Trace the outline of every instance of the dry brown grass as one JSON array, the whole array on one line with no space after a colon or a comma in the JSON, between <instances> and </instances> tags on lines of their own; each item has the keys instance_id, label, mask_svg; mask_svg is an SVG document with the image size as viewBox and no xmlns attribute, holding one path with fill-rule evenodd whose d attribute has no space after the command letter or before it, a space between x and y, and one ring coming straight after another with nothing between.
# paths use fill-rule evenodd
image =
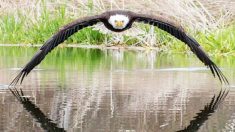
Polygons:
<instances>
[{"instance_id":1,"label":"dry brown grass","mask_svg":"<svg viewBox=\"0 0 235 132\"><path fill-rule=\"evenodd\" d=\"M109 10L118 9L122 9L149 14L162 15L165 17L168 17L180 23L184 27L192 32L209 32L213 31L218 28L227 24L233 19L234 19L235 9L233 9L235 2L232 0L175 0L134 0L74 0L70 1L62 0L52 0L48 1L38 0L0 0L0 15L9 14L14 14L16 20L19 16L20 18L19 14L23 15L27 21L27 25L29 26L36 23L45 10L47 10L52 14L58 11L59 7L64 6L65 8L65 13L66 17L72 19L76 19L83 16L97 14ZM125 33L128 36L133 36L137 38L139 43L143 43L152 46L156 43L156 35L154 35L154 27L150 27L150 29L140 28L144 26L138 24L133 30ZM125 43L122 35L113 34L113 38L109 40L105 43L113 43L118 42ZM100 30L100 28L103 33L107 33L102 26L98 25L96 29Z\"/></svg>"},{"instance_id":2,"label":"dry brown grass","mask_svg":"<svg viewBox=\"0 0 235 132\"><path fill-rule=\"evenodd\" d=\"M100 13L109 10L118 9L122 9L145 13L150 14L161 14L165 16L173 18L181 22L182 24L195 29L205 30L215 28L228 22L234 18L235 8L234 10L235 1L231 0L173 0L175 1L169 0L135 0L75 0L71 1L61 0L52 0L48 1L38 0L0 0L0 10L1 14L9 13L13 13L17 15L18 11L29 17L33 20L37 19L42 13L44 9L43 5L44 6L53 13L59 6L64 5L66 8L66 13L71 17L78 18L82 16Z\"/></svg>"}]
</instances>

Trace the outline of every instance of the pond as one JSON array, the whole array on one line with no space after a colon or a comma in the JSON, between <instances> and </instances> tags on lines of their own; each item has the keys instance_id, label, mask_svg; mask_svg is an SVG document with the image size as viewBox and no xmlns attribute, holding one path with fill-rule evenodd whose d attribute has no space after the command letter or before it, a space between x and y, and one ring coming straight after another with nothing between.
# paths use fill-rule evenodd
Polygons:
<instances>
[{"instance_id":1,"label":"pond","mask_svg":"<svg viewBox=\"0 0 235 132\"><path fill-rule=\"evenodd\" d=\"M230 82L230 88L221 85L218 78L214 78L211 73L194 55L176 54L165 54L150 50L142 51L138 51L119 49L120 50L69 48L58 48L48 55L42 63L26 77L22 85L18 86L19 95L14 96L6 87L24 65L29 61L38 48L20 47L0 47L0 116L0 131L68 131L91 132L149 132L198 131L204 132L225 131L234 131L235 127L235 90L234 83L235 81L234 74L235 59L231 58L212 58L221 68L223 72L228 78Z\"/></svg>"}]
</instances>

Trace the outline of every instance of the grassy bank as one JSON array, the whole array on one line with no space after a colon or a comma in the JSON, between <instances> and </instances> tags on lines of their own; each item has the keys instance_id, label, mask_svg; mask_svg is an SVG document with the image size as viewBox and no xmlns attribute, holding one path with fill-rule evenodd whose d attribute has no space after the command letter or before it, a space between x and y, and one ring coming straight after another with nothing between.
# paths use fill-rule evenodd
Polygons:
<instances>
[{"instance_id":1,"label":"grassy bank","mask_svg":"<svg viewBox=\"0 0 235 132\"><path fill-rule=\"evenodd\" d=\"M102 12L105 10L113 9L116 5L122 5L117 3L105 4L107 6L103 10L98 7L102 7L93 1L89 1L86 3L77 3L76 11L72 11L71 4L73 3L60 2L56 5L51 5L51 3L39 0L31 2L37 6L34 8L28 8L31 6L23 7L16 7L4 13L0 14L0 43L8 43L17 44L21 43L28 44L42 44L63 25L76 19L82 16L95 14L95 12ZM178 12L190 9L200 16L192 15L190 19L186 20L190 14L178 14L175 10L175 15L170 17L180 23L186 28L190 35L194 36L208 52L214 55L235 55L235 24L231 23L231 18L226 14L217 15L217 18L213 17L206 8L202 8L203 6L196 3L185 3L177 2L174 4L179 6ZM159 47L160 51L173 52L186 52L188 48L182 43L166 33L154 27L142 24L135 24L133 31L122 35L112 34L104 32L102 27L98 26L84 29L73 35L66 41L63 43L76 44L100 45L101 44L110 45L118 43L126 45L149 46ZM128 3L124 4L126 7L129 10ZM169 9L166 5L163 9ZM186 15L186 18L181 16ZM195 4L193 8L190 7ZM161 11L156 11L156 13L160 12ZM218 20L216 23L213 21ZM130 8L130 10L136 10ZM138 32L135 34L132 32ZM184 6L186 7L179 7ZM198 17L203 16L205 17Z\"/></svg>"}]
</instances>

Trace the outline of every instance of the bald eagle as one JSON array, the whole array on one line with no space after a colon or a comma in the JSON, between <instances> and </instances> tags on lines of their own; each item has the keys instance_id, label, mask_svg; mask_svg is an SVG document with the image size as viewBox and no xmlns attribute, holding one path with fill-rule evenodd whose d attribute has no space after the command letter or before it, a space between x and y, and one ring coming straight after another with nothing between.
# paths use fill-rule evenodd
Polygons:
<instances>
[{"instance_id":1,"label":"bald eagle","mask_svg":"<svg viewBox=\"0 0 235 132\"><path fill-rule=\"evenodd\" d=\"M23 68L10 84L10 86L15 86L20 80L20 85L26 75L27 76L33 68L39 64L45 57L51 51L57 46L63 42L72 35L78 31L89 26L94 25L101 21L105 26L108 29L115 32L121 32L126 30L132 27L133 22L141 22L149 24L158 27L158 28L167 32L176 38L180 40L189 46L193 53L208 67L209 67L214 77L217 75L221 83L223 82L228 84L228 81L221 71L216 65L209 57L204 51L197 41L186 33L181 26L179 26L176 24L160 17L150 15L135 13L130 11L117 10L113 11L108 11L98 15L80 18L68 24L63 27L44 43L44 44L36 53L32 58Z\"/></svg>"}]
</instances>

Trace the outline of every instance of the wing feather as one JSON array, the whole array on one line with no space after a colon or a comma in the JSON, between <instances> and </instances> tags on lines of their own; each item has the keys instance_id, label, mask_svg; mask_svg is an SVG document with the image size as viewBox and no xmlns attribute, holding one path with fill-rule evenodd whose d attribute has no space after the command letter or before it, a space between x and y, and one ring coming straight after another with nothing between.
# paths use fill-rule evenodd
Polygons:
<instances>
[{"instance_id":1,"label":"wing feather","mask_svg":"<svg viewBox=\"0 0 235 132\"><path fill-rule=\"evenodd\" d=\"M96 15L98 16L85 17L81 19L79 19L73 22L66 25L56 33L44 43L44 44L36 53L32 58L23 68L13 80L10 84L10 86L14 86L20 81L21 84L25 76L27 76L33 68L39 64L45 57L48 53L49 53L57 46L61 43L63 42L69 37L78 31L86 27L91 26L99 22L102 22L103 16L101 15Z\"/></svg>"},{"instance_id":2,"label":"wing feather","mask_svg":"<svg viewBox=\"0 0 235 132\"><path fill-rule=\"evenodd\" d=\"M222 84L222 82L229 84L228 80L226 78L221 71L214 62L213 62L195 39L188 35L186 33L181 26L179 26L172 22L168 20L161 17L158 17L149 15L139 14L135 14L133 18L134 20L134 21L147 23L151 25L153 25L167 32L173 36L180 40L189 46L191 50L205 65L209 67L214 77L217 75Z\"/></svg>"}]
</instances>

